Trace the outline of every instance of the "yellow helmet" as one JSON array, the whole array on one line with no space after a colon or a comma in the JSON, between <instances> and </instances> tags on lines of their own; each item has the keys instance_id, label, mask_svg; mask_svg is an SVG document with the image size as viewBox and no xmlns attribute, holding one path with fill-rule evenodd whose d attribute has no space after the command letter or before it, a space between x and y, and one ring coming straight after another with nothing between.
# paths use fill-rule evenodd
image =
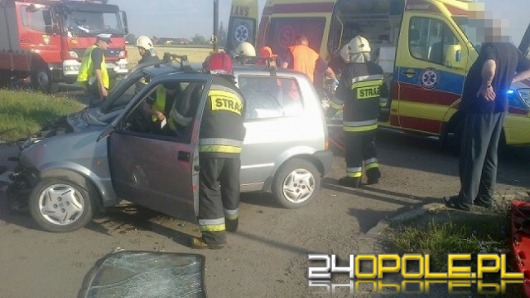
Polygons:
<instances>
[{"instance_id":1,"label":"yellow helmet","mask_svg":"<svg viewBox=\"0 0 530 298\"><path fill-rule=\"evenodd\" d=\"M340 54L344 61L347 62L351 62L351 59L352 55L363 53L370 53L371 51L370 45L367 39L359 35L355 37L347 44L341 49Z\"/></svg>"},{"instance_id":2,"label":"yellow helmet","mask_svg":"<svg viewBox=\"0 0 530 298\"><path fill-rule=\"evenodd\" d=\"M146 50L151 50L154 46L153 47L153 43L151 40L148 36L139 36L136 41L136 46L144 48Z\"/></svg>"}]
</instances>

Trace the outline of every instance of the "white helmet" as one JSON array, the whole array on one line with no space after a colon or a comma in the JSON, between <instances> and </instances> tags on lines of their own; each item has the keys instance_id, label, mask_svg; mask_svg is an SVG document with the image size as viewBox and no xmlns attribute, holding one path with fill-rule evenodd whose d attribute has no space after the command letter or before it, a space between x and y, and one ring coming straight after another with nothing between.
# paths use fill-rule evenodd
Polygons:
<instances>
[{"instance_id":1,"label":"white helmet","mask_svg":"<svg viewBox=\"0 0 530 298\"><path fill-rule=\"evenodd\" d=\"M243 42L239 44L235 51L235 56L237 57L241 56L250 57L254 57L256 56L256 52L254 47L251 43L247 42Z\"/></svg>"},{"instance_id":2,"label":"white helmet","mask_svg":"<svg viewBox=\"0 0 530 298\"><path fill-rule=\"evenodd\" d=\"M153 43L151 40L148 36L139 36L136 41L136 46L144 48L146 50L151 50L154 46L153 47Z\"/></svg>"},{"instance_id":3,"label":"white helmet","mask_svg":"<svg viewBox=\"0 0 530 298\"><path fill-rule=\"evenodd\" d=\"M340 54L344 61L347 62L352 62L352 56L356 54L366 53L370 53L371 51L370 45L367 39L359 35L355 37L347 44L341 49Z\"/></svg>"}]
</instances>

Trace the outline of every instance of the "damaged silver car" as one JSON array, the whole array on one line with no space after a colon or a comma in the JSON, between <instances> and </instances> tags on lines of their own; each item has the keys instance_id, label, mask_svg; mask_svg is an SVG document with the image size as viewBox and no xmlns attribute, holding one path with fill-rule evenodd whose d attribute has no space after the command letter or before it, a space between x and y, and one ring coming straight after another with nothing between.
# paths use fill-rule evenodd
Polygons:
<instances>
[{"instance_id":1,"label":"damaged silver car","mask_svg":"<svg viewBox=\"0 0 530 298\"><path fill-rule=\"evenodd\" d=\"M43 230L57 232L73 231L86 225L97 210L115 205L123 199L183 220L195 222L198 208L198 174L199 168L197 146L201 117L210 85L221 77L188 70L166 64L157 64L133 70L114 88L106 102L102 106L90 107L68 116L51 130L42 133L40 137L30 139L21 146L19 165L13 174L9 194L11 201L26 203L32 216ZM234 72L238 87L247 101L245 126L247 131L242 151L240 179L242 192L257 191L269 192L280 205L287 208L298 208L310 203L317 195L321 179L331 168L332 153L327 146L327 129L320 101L310 81L302 74L286 70L276 71L256 66L236 66ZM153 97L159 87L167 84L179 87L179 94L195 103L189 111L190 124L183 129L153 129L153 123L142 107L147 100ZM178 104L173 104L170 109L179 109ZM147 82L141 89L137 86ZM23 196L25 190L30 192Z\"/></svg>"}]
</instances>

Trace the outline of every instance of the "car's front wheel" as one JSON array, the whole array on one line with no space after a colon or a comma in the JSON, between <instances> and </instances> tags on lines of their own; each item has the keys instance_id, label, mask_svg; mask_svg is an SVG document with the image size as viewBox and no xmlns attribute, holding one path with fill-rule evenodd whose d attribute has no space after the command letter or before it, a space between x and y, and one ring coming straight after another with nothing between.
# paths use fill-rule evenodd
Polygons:
<instances>
[{"instance_id":1,"label":"car's front wheel","mask_svg":"<svg viewBox=\"0 0 530 298\"><path fill-rule=\"evenodd\" d=\"M300 159L293 159L284 164L275 176L272 187L273 194L278 203L284 207L292 209L302 207L310 203L314 198L318 189L320 188L320 174L314 165L308 161Z\"/></svg>"},{"instance_id":2,"label":"car's front wheel","mask_svg":"<svg viewBox=\"0 0 530 298\"><path fill-rule=\"evenodd\" d=\"M92 219L93 213L93 205L90 198L90 194L94 194L94 188L88 183L87 190L71 181L57 178L47 178L38 183L30 194L29 201L29 209L32 216L39 226L48 231L53 232L67 232L76 230L86 225Z\"/></svg>"}]
</instances>

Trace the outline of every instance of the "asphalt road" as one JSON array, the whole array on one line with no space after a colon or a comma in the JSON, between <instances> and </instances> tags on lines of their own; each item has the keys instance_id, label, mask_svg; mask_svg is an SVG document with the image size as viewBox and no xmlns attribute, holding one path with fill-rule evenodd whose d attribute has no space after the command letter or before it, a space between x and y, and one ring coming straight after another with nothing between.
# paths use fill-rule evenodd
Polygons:
<instances>
[{"instance_id":1,"label":"asphalt road","mask_svg":"<svg viewBox=\"0 0 530 298\"><path fill-rule=\"evenodd\" d=\"M71 233L51 233L40 231L29 215L24 213L12 214L5 209L5 198L0 197L0 297L76 297L82 287L85 276L98 260L117 248L128 250L191 253L199 253L205 256L205 281L208 297L329 297L323 287L310 287L306 278L309 264L307 260L307 253L337 254L344 257L350 254L389 252L382 241L384 234L367 234L380 221L427 203L438 202L442 196L456 194L459 187L456 156L442 151L434 140L406 136L394 133L381 133L378 140L379 156L383 177L379 184L358 189L349 189L337 185L337 179L344 175L344 160L338 151L331 174L325 178L317 200L303 209L289 210L277 207L266 194L246 194L242 196L240 227L239 232L228 235L228 246L221 250L198 251L188 248L189 236L198 234L198 227L160 214L125 204L111 209L84 228ZM499 196L516 195L530 189L530 155L528 149L513 149L501 158L496 192ZM5 159L13 154L9 146L0 148L0 165L13 166ZM372 297L373 293L361 290L356 296Z\"/></svg>"}]
</instances>

